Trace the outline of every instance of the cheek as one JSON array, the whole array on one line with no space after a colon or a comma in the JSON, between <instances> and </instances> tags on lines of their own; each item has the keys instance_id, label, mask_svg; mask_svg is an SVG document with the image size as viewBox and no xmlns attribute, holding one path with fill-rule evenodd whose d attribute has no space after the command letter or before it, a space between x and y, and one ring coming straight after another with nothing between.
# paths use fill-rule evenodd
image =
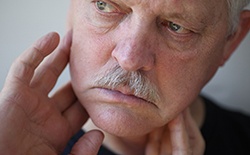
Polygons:
<instances>
[{"instance_id":1,"label":"cheek","mask_svg":"<svg viewBox=\"0 0 250 155\"><path fill-rule=\"evenodd\" d=\"M174 115L180 112L192 103L193 103L206 83L208 82L215 73L219 66L222 53L218 50L213 50L217 48L211 48L206 51L201 50L195 54L189 57L177 54L166 54L167 52L161 54L158 58L158 64L161 64L157 69L158 84L162 93L163 98L163 102L162 106L163 112L162 114L163 116L165 111L168 111Z\"/></svg>"},{"instance_id":2,"label":"cheek","mask_svg":"<svg viewBox=\"0 0 250 155\"><path fill-rule=\"evenodd\" d=\"M71 56L73 60L74 59L75 59L79 61L78 63L88 64L103 63L102 61L105 61L105 59L107 55L107 50L108 46L106 45L105 44L105 40L102 39L98 37L94 37L91 35L86 33L82 33L78 31L73 37L72 50Z\"/></svg>"},{"instance_id":3,"label":"cheek","mask_svg":"<svg viewBox=\"0 0 250 155\"><path fill-rule=\"evenodd\" d=\"M79 29L75 28L74 31L70 59L70 68L72 80L75 83L76 87L82 87L91 79L93 75L99 71L103 65L105 65L110 58L110 54L112 50L112 45L109 40L111 40L109 38L100 36L96 36L90 33L83 29Z\"/></svg>"}]
</instances>

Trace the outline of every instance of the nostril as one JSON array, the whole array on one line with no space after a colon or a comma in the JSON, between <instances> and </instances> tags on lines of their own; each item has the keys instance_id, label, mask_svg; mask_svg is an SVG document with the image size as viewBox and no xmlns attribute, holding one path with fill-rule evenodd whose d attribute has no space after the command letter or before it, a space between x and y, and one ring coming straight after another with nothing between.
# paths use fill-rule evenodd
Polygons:
<instances>
[{"instance_id":1,"label":"nostril","mask_svg":"<svg viewBox=\"0 0 250 155\"><path fill-rule=\"evenodd\" d=\"M124 47L124 48L119 47L118 49L118 47L114 49L112 53L112 56L117 63L125 70L129 71L146 70L150 70L153 66L155 62L155 55L148 50L143 49L145 48L140 48L139 50L138 46L136 49L138 50L134 50L133 48L128 48Z\"/></svg>"}]
</instances>

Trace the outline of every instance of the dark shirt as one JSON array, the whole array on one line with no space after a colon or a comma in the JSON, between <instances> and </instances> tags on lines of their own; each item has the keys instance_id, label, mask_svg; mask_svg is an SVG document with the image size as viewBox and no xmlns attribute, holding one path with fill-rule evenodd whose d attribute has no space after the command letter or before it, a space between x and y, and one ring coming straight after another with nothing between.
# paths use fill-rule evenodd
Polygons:
<instances>
[{"instance_id":1,"label":"dark shirt","mask_svg":"<svg viewBox=\"0 0 250 155\"><path fill-rule=\"evenodd\" d=\"M205 155L250 155L250 117L242 114L238 112L234 112L229 110L226 110L218 106L210 100L204 98L206 109L206 114L205 121L201 130L201 131L206 143L206 148Z\"/></svg>"},{"instance_id":2,"label":"dark shirt","mask_svg":"<svg viewBox=\"0 0 250 155\"><path fill-rule=\"evenodd\" d=\"M212 101L204 97L205 104L206 110L204 123L201 129L201 132L204 138L206 144L205 155L250 155L250 117L249 117L238 112L235 112L221 108ZM62 155L68 155L71 149L75 143L84 133L81 129L72 139L71 139ZM116 155L110 151L102 146L98 154L99 155Z\"/></svg>"}]
</instances>

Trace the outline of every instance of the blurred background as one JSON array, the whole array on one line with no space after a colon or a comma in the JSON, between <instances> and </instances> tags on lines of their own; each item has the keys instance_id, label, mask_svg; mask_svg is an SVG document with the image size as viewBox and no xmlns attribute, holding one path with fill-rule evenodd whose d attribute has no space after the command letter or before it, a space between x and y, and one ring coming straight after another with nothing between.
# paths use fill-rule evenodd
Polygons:
<instances>
[{"instance_id":1,"label":"blurred background","mask_svg":"<svg viewBox=\"0 0 250 155\"><path fill-rule=\"evenodd\" d=\"M24 0L20 1L14 0L0 0L0 91L2 88L10 66L17 56L21 54L26 49L36 40L45 34L52 31L57 31L62 37L65 33L65 26L69 0L48 0L44 1L36 0ZM241 45L226 64L226 65L219 69L216 75L203 90L202 93L218 102L222 106L230 109L234 109L250 115L250 32ZM69 71L67 67L59 79L56 88L57 88L64 83L70 80Z\"/></svg>"}]
</instances>

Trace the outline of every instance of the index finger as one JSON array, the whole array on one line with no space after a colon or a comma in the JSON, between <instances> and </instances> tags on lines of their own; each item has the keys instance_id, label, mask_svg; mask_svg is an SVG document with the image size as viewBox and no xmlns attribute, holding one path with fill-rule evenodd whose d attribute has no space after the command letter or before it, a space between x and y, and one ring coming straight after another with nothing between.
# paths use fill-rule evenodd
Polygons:
<instances>
[{"instance_id":1,"label":"index finger","mask_svg":"<svg viewBox=\"0 0 250 155\"><path fill-rule=\"evenodd\" d=\"M60 75L67 65L69 61L70 52L72 40L72 32L70 29L63 38L60 44L56 50L42 62L36 70L31 82L31 86L39 89L47 94L52 90L58 79Z\"/></svg>"},{"instance_id":2,"label":"index finger","mask_svg":"<svg viewBox=\"0 0 250 155\"><path fill-rule=\"evenodd\" d=\"M168 124L169 129L170 133L170 137L172 145L172 155L180 155L178 154L184 155L188 155L192 154L190 147L188 138L189 138L186 128L183 116L183 114L181 113L173 120Z\"/></svg>"},{"instance_id":3,"label":"index finger","mask_svg":"<svg viewBox=\"0 0 250 155\"><path fill-rule=\"evenodd\" d=\"M14 80L14 82L23 82L28 85L29 85L30 82L34 74L34 72L37 67L42 61L45 57L55 50L59 43L59 36L56 32L52 32L42 37L38 40L29 48L15 60L11 67L10 71L7 77L7 79L12 80L10 81Z\"/></svg>"}]
</instances>

